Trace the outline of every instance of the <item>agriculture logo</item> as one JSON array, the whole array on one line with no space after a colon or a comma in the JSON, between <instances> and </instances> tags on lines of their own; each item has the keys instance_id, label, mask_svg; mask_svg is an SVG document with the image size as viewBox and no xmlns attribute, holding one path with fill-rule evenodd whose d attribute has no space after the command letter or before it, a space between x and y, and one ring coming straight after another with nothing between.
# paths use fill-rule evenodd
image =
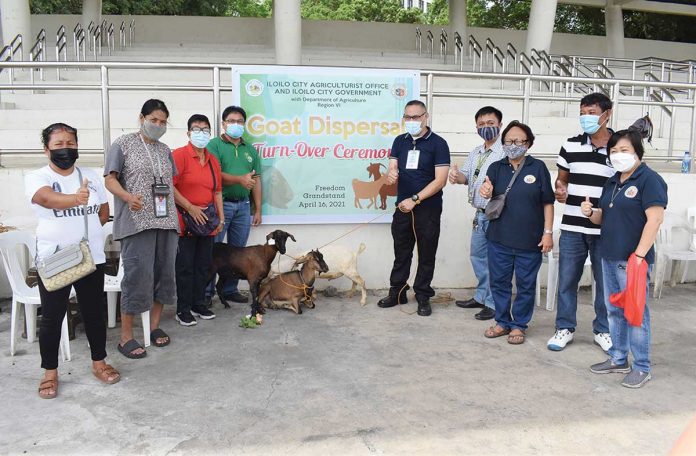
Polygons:
<instances>
[{"instance_id":1,"label":"agriculture logo","mask_svg":"<svg viewBox=\"0 0 696 456\"><path fill-rule=\"evenodd\" d=\"M391 92L394 97L398 99L403 99L407 94L407 90L405 86L401 85L396 85L392 88Z\"/></svg>"},{"instance_id":2,"label":"agriculture logo","mask_svg":"<svg viewBox=\"0 0 696 456\"><path fill-rule=\"evenodd\" d=\"M263 83L257 79L253 79L248 81L245 87L246 91L249 96L255 97L259 96L263 93L264 87Z\"/></svg>"}]
</instances>

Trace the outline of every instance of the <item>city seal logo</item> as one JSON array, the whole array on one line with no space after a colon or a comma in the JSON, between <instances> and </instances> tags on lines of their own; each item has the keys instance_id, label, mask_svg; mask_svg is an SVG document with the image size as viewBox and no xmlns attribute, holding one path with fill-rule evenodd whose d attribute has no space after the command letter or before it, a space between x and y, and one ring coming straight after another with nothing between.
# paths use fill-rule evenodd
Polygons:
<instances>
[{"instance_id":1,"label":"city seal logo","mask_svg":"<svg viewBox=\"0 0 696 456\"><path fill-rule=\"evenodd\" d=\"M636 186L632 186L625 190L625 196L628 198L633 198L638 194L638 190Z\"/></svg>"},{"instance_id":2,"label":"city seal logo","mask_svg":"<svg viewBox=\"0 0 696 456\"><path fill-rule=\"evenodd\" d=\"M533 175L528 175L524 177L524 182L528 184L532 184L532 183L536 182L536 177Z\"/></svg>"},{"instance_id":3,"label":"city seal logo","mask_svg":"<svg viewBox=\"0 0 696 456\"><path fill-rule=\"evenodd\" d=\"M245 153L246 158L249 163L252 163L253 162L253 158L247 153Z\"/></svg>"},{"instance_id":4,"label":"city seal logo","mask_svg":"<svg viewBox=\"0 0 696 456\"><path fill-rule=\"evenodd\" d=\"M255 97L259 96L263 93L264 87L263 83L257 79L249 80L245 86L246 91L249 96Z\"/></svg>"},{"instance_id":5,"label":"city seal logo","mask_svg":"<svg viewBox=\"0 0 696 456\"><path fill-rule=\"evenodd\" d=\"M398 99L402 99L406 96L408 92L405 86L401 85L395 85L394 87L393 85L391 92L394 97Z\"/></svg>"}]
</instances>

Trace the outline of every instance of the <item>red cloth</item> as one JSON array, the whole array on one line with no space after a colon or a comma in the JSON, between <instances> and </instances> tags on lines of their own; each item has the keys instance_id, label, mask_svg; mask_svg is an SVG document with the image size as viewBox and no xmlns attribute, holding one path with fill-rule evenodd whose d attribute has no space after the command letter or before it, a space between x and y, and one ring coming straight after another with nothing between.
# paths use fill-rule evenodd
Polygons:
<instances>
[{"instance_id":1,"label":"red cloth","mask_svg":"<svg viewBox=\"0 0 696 456\"><path fill-rule=\"evenodd\" d=\"M198 156L190 141L186 146L176 149L172 153L177 170L177 174L173 179L174 186L190 203L204 208L214 202L213 193L213 177L208 163L210 160L216 179L215 187L217 192L221 192L222 188L222 182L221 178L222 174L220 164L216 157L206 150L205 153L205 160L202 165ZM182 235L186 232L181 214L177 210Z\"/></svg>"},{"instance_id":2,"label":"red cloth","mask_svg":"<svg viewBox=\"0 0 696 456\"><path fill-rule=\"evenodd\" d=\"M644 260L637 264L635 252L629 258L627 264L627 280L625 290L612 294L609 298L610 303L616 307L623 308L625 317L629 325L637 327L642 326L643 317L646 301L646 295L648 263Z\"/></svg>"}]
</instances>

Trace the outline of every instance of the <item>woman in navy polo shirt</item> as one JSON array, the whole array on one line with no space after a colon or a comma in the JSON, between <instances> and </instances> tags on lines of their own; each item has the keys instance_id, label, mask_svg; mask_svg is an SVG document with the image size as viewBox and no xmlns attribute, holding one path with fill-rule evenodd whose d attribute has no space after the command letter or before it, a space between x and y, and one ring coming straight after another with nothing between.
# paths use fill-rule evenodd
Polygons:
<instances>
[{"instance_id":1,"label":"woman in navy polo shirt","mask_svg":"<svg viewBox=\"0 0 696 456\"><path fill-rule=\"evenodd\" d=\"M644 152L641 136L637 131L623 130L613 134L608 143L609 159L617 173L606 182L599 202L600 208L594 209L588 199L581 206L582 213L594 223L601 226L601 237L603 248L603 271L605 299L608 313L609 326L613 344L609 351L610 359L590 367L592 373L627 373L621 385L631 388L638 388L650 380L650 320L647 299L649 295L646 286L646 302L641 327L630 326L625 318L623 309L610 304L609 296L626 288L627 274L627 263L633 253L637 264L646 261L651 269L655 257L653 245L667 205L667 186L661 176L641 162ZM628 361L629 349L634 356L633 370Z\"/></svg>"},{"instance_id":2,"label":"woman in navy polo shirt","mask_svg":"<svg viewBox=\"0 0 696 456\"><path fill-rule=\"evenodd\" d=\"M501 136L506 157L490 166L485 181L480 190L481 197L488 198L504 194L515 173L520 173L507 194L504 208L499 218L490 221L486 237L488 241L488 257L491 289L496 311L496 325L485 330L484 337L493 338L508 335L508 343L516 345L525 342L525 332L533 314L537 274L542 262L542 253L546 253L552 249L553 206L555 199L549 172L544 162L525 154L534 143L534 136L529 126L513 120L505 129ZM516 278L517 294L515 301L511 303L513 272Z\"/></svg>"}]
</instances>

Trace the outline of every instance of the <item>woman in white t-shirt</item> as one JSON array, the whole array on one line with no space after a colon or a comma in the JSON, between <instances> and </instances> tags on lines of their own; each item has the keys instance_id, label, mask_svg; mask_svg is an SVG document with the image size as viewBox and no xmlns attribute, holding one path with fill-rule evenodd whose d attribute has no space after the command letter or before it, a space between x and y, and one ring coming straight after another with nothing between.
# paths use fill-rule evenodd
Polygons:
<instances>
[{"instance_id":1,"label":"woman in white t-shirt","mask_svg":"<svg viewBox=\"0 0 696 456\"><path fill-rule=\"evenodd\" d=\"M50 164L27 174L25 178L25 192L38 218L37 235L37 260L52 254L58 249L80 242L84 234L84 210L87 210L89 247L98 270L71 285L55 291L47 291L39 278L39 286L42 308L39 340L44 376L39 387L39 397L49 399L56 397L58 386L58 355L62 322L67 310L71 287L75 288L93 360L93 373L102 382L112 384L120 381L120 374L111 366L105 362L106 326L104 320L104 301L103 296L105 255L102 226L109 218L109 209L105 189L98 173L86 168L77 169L75 165L78 155L76 129L60 122L49 126L42 133L42 141Z\"/></svg>"}]
</instances>

